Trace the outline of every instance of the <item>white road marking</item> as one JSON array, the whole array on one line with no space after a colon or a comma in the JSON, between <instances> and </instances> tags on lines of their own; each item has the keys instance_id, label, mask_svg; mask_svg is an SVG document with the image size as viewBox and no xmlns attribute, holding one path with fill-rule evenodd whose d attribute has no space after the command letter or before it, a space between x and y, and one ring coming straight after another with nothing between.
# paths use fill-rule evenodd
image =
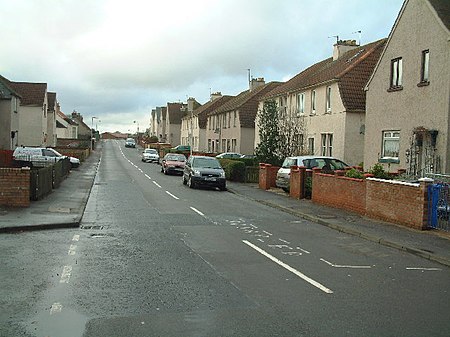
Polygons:
<instances>
[{"instance_id":1,"label":"white road marking","mask_svg":"<svg viewBox=\"0 0 450 337\"><path fill-rule=\"evenodd\" d=\"M258 238L257 240L263 243L264 243L264 240Z\"/></svg>"},{"instance_id":2,"label":"white road marking","mask_svg":"<svg viewBox=\"0 0 450 337\"><path fill-rule=\"evenodd\" d=\"M70 266L64 266L60 281L60 283L68 283L71 275L72 269L72 267Z\"/></svg>"},{"instance_id":3,"label":"white road marking","mask_svg":"<svg viewBox=\"0 0 450 337\"><path fill-rule=\"evenodd\" d=\"M440 271L443 269L437 268L432 268L416 267L407 267L406 270L413 270L430 271Z\"/></svg>"},{"instance_id":4,"label":"white road marking","mask_svg":"<svg viewBox=\"0 0 450 337\"><path fill-rule=\"evenodd\" d=\"M79 241L80 235L76 234L75 236L74 234L72 241Z\"/></svg>"},{"instance_id":5,"label":"white road marking","mask_svg":"<svg viewBox=\"0 0 450 337\"><path fill-rule=\"evenodd\" d=\"M264 230L263 231L264 233L270 236L274 235L273 234Z\"/></svg>"},{"instance_id":6,"label":"white road marking","mask_svg":"<svg viewBox=\"0 0 450 337\"><path fill-rule=\"evenodd\" d=\"M190 209L202 216L205 216L204 213L203 213L195 208L194 207L190 207Z\"/></svg>"},{"instance_id":7,"label":"white road marking","mask_svg":"<svg viewBox=\"0 0 450 337\"><path fill-rule=\"evenodd\" d=\"M300 252L286 252L282 251L282 254L287 255L293 256L292 255L298 256L302 256L302 253Z\"/></svg>"},{"instance_id":8,"label":"white road marking","mask_svg":"<svg viewBox=\"0 0 450 337\"><path fill-rule=\"evenodd\" d=\"M255 245L245 240L243 240L243 242L258 252L271 260L287 270L291 272L302 279L324 292L328 294L332 294L334 292L333 291L314 280L310 278L304 274L285 263L281 261L276 258Z\"/></svg>"},{"instance_id":9,"label":"white road marking","mask_svg":"<svg viewBox=\"0 0 450 337\"><path fill-rule=\"evenodd\" d=\"M139 168L138 169L142 174L143 172L143 170Z\"/></svg>"},{"instance_id":10,"label":"white road marking","mask_svg":"<svg viewBox=\"0 0 450 337\"><path fill-rule=\"evenodd\" d=\"M281 248L279 249L287 248L291 250L293 249L292 247L285 245L268 245L268 247L273 248Z\"/></svg>"},{"instance_id":11,"label":"white road marking","mask_svg":"<svg viewBox=\"0 0 450 337\"><path fill-rule=\"evenodd\" d=\"M150 179L151 181L152 178L146 174L144 174L146 178Z\"/></svg>"},{"instance_id":12,"label":"white road marking","mask_svg":"<svg viewBox=\"0 0 450 337\"><path fill-rule=\"evenodd\" d=\"M289 244L290 244L290 242L279 238L278 240L284 243Z\"/></svg>"},{"instance_id":13,"label":"white road marking","mask_svg":"<svg viewBox=\"0 0 450 337\"><path fill-rule=\"evenodd\" d=\"M324 262L333 267L338 268L343 268L360 269L369 269L372 267L370 266L362 266L344 265L340 265L334 264L322 258L320 260Z\"/></svg>"},{"instance_id":14,"label":"white road marking","mask_svg":"<svg viewBox=\"0 0 450 337\"><path fill-rule=\"evenodd\" d=\"M161 185L160 185L155 181L152 182L158 187L161 188Z\"/></svg>"},{"instance_id":15,"label":"white road marking","mask_svg":"<svg viewBox=\"0 0 450 337\"><path fill-rule=\"evenodd\" d=\"M172 197L177 200L178 200L180 199L168 191L165 192Z\"/></svg>"},{"instance_id":16,"label":"white road marking","mask_svg":"<svg viewBox=\"0 0 450 337\"><path fill-rule=\"evenodd\" d=\"M52 315L56 313L58 313L62 311L62 305L59 303L57 302L53 304L50 310L50 315Z\"/></svg>"},{"instance_id":17,"label":"white road marking","mask_svg":"<svg viewBox=\"0 0 450 337\"><path fill-rule=\"evenodd\" d=\"M302 247L296 247L297 249L302 251L303 252L307 254L310 254L310 252L301 248Z\"/></svg>"},{"instance_id":18,"label":"white road marking","mask_svg":"<svg viewBox=\"0 0 450 337\"><path fill-rule=\"evenodd\" d=\"M72 245L74 244L70 245L68 253L68 255L75 255L76 250L77 246L78 245Z\"/></svg>"}]
</instances>

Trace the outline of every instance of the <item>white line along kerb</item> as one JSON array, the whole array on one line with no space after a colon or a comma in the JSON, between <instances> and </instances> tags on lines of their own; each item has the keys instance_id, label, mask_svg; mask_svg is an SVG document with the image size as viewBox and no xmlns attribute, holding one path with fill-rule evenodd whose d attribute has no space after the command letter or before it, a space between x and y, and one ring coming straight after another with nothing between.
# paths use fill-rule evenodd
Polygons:
<instances>
[{"instance_id":1,"label":"white line along kerb","mask_svg":"<svg viewBox=\"0 0 450 337\"><path fill-rule=\"evenodd\" d=\"M328 294L332 294L334 292L333 291L314 280L305 275L299 271L295 269L271 255L255 245L245 240L243 240L243 242L258 252L271 260L286 269L317 288L324 292Z\"/></svg>"}]
</instances>

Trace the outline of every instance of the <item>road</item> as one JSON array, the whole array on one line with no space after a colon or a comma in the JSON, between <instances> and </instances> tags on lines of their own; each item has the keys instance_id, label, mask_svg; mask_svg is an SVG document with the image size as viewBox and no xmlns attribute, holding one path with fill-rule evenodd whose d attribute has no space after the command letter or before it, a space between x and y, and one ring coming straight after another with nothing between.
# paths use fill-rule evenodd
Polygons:
<instances>
[{"instance_id":1,"label":"road","mask_svg":"<svg viewBox=\"0 0 450 337\"><path fill-rule=\"evenodd\" d=\"M229 192L205 189L191 189L183 185L179 176L167 176L161 173L159 165L141 162L139 149L125 148L121 141L105 141L98 173L84 215L81 228L1 235L0 240L2 256L0 336L249 336L450 336L450 268L312 223Z\"/></svg>"}]
</instances>

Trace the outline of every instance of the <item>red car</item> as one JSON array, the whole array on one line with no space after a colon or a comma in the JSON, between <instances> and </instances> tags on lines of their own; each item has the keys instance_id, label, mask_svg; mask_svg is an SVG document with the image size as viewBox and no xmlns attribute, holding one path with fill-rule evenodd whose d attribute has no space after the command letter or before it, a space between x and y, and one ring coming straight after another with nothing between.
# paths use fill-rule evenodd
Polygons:
<instances>
[{"instance_id":1,"label":"red car","mask_svg":"<svg viewBox=\"0 0 450 337\"><path fill-rule=\"evenodd\" d=\"M168 174L172 173L183 174L184 166L185 166L186 158L183 154L171 153L167 153L164 157L161 162L161 172L162 172L167 175Z\"/></svg>"}]
</instances>

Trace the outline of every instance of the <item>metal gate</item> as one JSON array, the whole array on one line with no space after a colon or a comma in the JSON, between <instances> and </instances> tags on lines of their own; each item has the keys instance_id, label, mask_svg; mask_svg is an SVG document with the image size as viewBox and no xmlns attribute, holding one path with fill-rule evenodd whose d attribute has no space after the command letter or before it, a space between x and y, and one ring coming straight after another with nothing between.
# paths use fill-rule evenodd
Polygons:
<instances>
[{"instance_id":1,"label":"metal gate","mask_svg":"<svg viewBox=\"0 0 450 337\"><path fill-rule=\"evenodd\" d=\"M428 225L430 228L439 229L447 231L450 231L450 192L449 194L450 187L450 183L443 183L435 183L428 186Z\"/></svg>"}]
</instances>

